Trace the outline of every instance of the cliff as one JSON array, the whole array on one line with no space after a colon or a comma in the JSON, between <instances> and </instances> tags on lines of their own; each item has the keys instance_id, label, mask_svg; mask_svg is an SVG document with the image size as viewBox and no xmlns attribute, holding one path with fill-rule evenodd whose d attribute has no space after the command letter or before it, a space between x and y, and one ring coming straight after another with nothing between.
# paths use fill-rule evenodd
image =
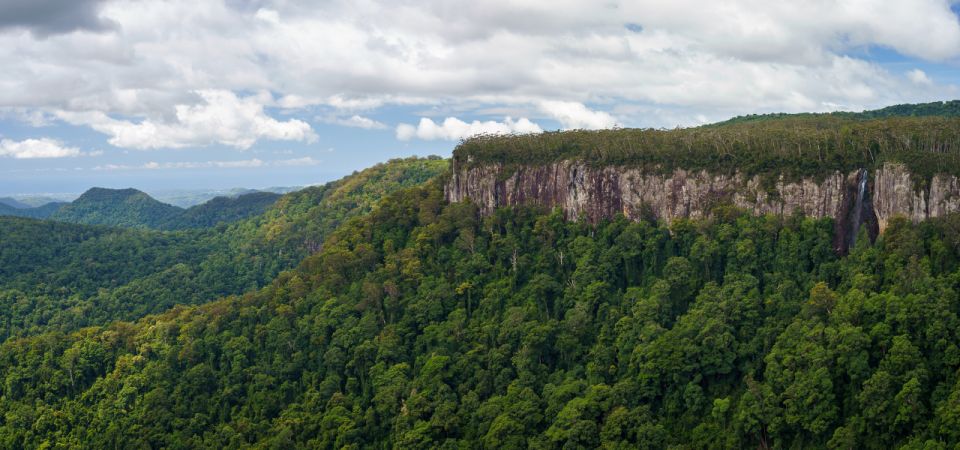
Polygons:
<instances>
[{"instance_id":1,"label":"cliff","mask_svg":"<svg viewBox=\"0 0 960 450\"><path fill-rule=\"evenodd\" d=\"M861 225L865 226L872 240L880 233L892 217L902 215L915 222L960 210L960 183L955 175L935 174L925 188L917 188L916 178L903 164L887 163L871 171L861 169L848 172L833 171L825 176L788 181L782 176L772 186L756 176L750 177L734 171L732 175L712 174L705 170L693 171L677 169L665 174L623 166L592 166L573 160L567 160L534 165L511 165L509 169L501 163L469 164L454 157L452 177L445 188L446 197L451 203L470 199L478 204L482 213L486 215L499 206L536 205L550 208L560 207L569 219L581 218L594 222L620 214L634 220L649 216L668 222L678 218L701 218L709 215L715 205L728 204L760 214L788 215L797 210L810 217L835 219L835 251L845 253L855 240Z\"/></svg>"}]
</instances>

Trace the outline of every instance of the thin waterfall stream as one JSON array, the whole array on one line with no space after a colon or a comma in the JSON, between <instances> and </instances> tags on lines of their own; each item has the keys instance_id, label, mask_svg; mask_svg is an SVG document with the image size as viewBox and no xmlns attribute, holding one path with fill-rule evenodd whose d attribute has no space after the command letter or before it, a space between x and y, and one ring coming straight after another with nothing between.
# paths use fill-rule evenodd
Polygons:
<instances>
[{"instance_id":1,"label":"thin waterfall stream","mask_svg":"<svg viewBox=\"0 0 960 450\"><path fill-rule=\"evenodd\" d=\"M866 193L868 173L866 169L860 169L858 175L858 191L855 200L853 215L848 237L848 248L852 248L854 245L858 236L860 227L863 222L863 211L864 201Z\"/></svg>"}]
</instances>

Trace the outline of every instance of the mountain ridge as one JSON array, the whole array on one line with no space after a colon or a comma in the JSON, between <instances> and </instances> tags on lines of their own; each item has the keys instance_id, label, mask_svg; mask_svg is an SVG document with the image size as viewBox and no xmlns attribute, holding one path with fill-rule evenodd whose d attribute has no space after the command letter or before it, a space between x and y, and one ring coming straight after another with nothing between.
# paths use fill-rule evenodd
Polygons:
<instances>
[{"instance_id":1,"label":"mountain ridge","mask_svg":"<svg viewBox=\"0 0 960 450\"><path fill-rule=\"evenodd\" d=\"M221 222L234 222L262 213L282 195L268 192L252 191L233 196L219 196L197 205L187 208L183 208L161 202L145 192L133 188L115 189L94 187L87 190L73 202L41 207L48 210L48 215L29 215L25 213L39 209L35 208L16 211L0 210L0 215L13 215L51 219L70 223L170 230L211 227Z\"/></svg>"},{"instance_id":2,"label":"mountain ridge","mask_svg":"<svg viewBox=\"0 0 960 450\"><path fill-rule=\"evenodd\" d=\"M179 214L167 222L160 225L161 229L178 229L212 227L220 223L230 223L263 213L283 195L271 192L251 191L234 196L218 196L203 203L186 208Z\"/></svg>"},{"instance_id":3,"label":"mountain ridge","mask_svg":"<svg viewBox=\"0 0 960 450\"><path fill-rule=\"evenodd\" d=\"M17 200L17 199L10 197L2 197L0 200L0 204L4 204L11 207L18 209L22 209L31 208L32 206Z\"/></svg>"},{"instance_id":4,"label":"mountain ridge","mask_svg":"<svg viewBox=\"0 0 960 450\"><path fill-rule=\"evenodd\" d=\"M61 206L68 204L65 202L50 202L43 205L34 207L29 205L23 204L27 207L17 207L11 206L5 203L0 203L0 216L4 216L23 217L39 219L46 219L53 215Z\"/></svg>"}]
</instances>

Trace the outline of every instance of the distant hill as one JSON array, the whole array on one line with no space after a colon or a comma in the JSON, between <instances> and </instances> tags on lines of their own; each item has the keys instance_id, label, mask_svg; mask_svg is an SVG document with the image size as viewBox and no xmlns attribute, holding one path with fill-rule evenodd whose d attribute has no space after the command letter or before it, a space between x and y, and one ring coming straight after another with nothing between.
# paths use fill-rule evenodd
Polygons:
<instances>
[{"instance_id":1,"label":"distant hill","mask_svg":"<svg viewBox=\"0 0 960 450\"><path fill-rule=\"evenodd\" d=\"M151 191L149 194L159 201L183 208L188 208L202 204L211 200L217 197L227 197L232 198L259 191L245 188L233 188L231 189L207 190L175 190Z\"/></svg>"},{"instance_id":2,"label":"distant hill","mask_svg":"<svg viewBox=\"0 0 960 450\"><path fill-rule=\"evenodd\" d=\"M163 224L162 228L171 229L200 228L214 226L220 223L226 223L233 222L264 213L273 204L280 198L280 194L269 192L254 192L234 197L220 196L202 204L191 207L173 218L170 222Z\"/></svg>"},{"instance_id":3,"label":"distant hill","mask_svg":"<svg viewBox=\"0 0 960 450\"><path fill-rule=\"evenodd\" d=\"M233 222L264 213L282 195L269 192L252 191L247 194L234 197L221 196L199 205L185 209L159 201L144 192L134 189L120 189L92 188L71 203L55 203L38 208L18 209L0 203L0 215L40 218L48 218L63 222L91 225L104 225L131 228L145 228L163 230L176 230L208 227L223 223Z\"/></svg>"},{"instance_id":4,"label":"distant hill","mask_svg":"<svg viewBox=\"0 0 960 450\"><path fill-rule=\"evenodd\" d=\"M50 203L68 203L78 198L79 194L52 194L48 195L18 195L14 197L7 197L12 198L16 201L29 207L37 207L46 205Z\"/></svg>"},{"instance_id":5,"label":"distant hill","mask_svg":"<svg viewBox=\"0 0 960 450\"><path fill-rule=\"evenodd\" d=\"M101 188L92 188L83 194L75 201L62 207L49 218L60 221L83 224L117 226L139 228L158 228L169 222L184 211L180 208L157 201L144 192L134 189L122 189L118 190Z\"/></svg>"},{"instance_id":6,"label":"distant hill","mask_svg":"<svg viewBox=\"0 0 960 450\"><path fill-rule=\"evenodd\" d=\"M10 216L43 219L49 218L53 214L61 207L68 203L62 202L52 202L41 206L35 207L21 203L23 207L12 206L4 202L0 202L0 216Z\"/></svg>"},{"instance_id":7,"label":"distant hill","mask_svg":"<svg viewBox=\"0 0 960 450\"><path fill-rule=\"evenodd\" d=\"M270 187L259 189L240 188L222 189L202 189L198 190L194 189L160 190L148 192L152 197L162 202L183 208L188 208L202 204L218 197L236 198L240 196L257 192L269 192L279 194L283 194L302 189L302 187Z\"/></svg>"},{"instance_id":8,"label":"distant hill","mask_svg":"<svg viewBox=\"0 0 960 450\"><path fill-rule=\"evenodd\" d=\"M14 198L8 197L0 197L0 204L6 205L15 208L20 209L24 209L32 207L32 206L25 203L21 202Z\"/></svg>"},{"instance_id":9,"label":"distant hill","mask_svg":"<svg viewBox=\"0 0 960 450\"><path fill-rule=\"evenodd\" d=\"M21 209L9 205L5 203L0 203L0 216L20 216L16 213Z\"/></svg>"},{"instance_id":10,"label":"distant hill","mask_svg":"<svg viewBox=\"0 0 960 450\"><path fill-rule=\"evenodd\" d=\"M40 206L18 210L23 213L23 217L28 217L42 219L48 218L58 211L62 206L69 204L68 202L51 202Z\"/></svg>"},{"instance_id":11,"label":"distant hill","mask_svg":"<svg viewBox=\"0 0 960 450\"><path fill-rule=\"evenodd\" d=\"M897 117L960 117L960 100L953 100L927 103L895 105L875 110L867 110L859 112L850 112L842 111L827 113L787 113L753 114L735 117L731 119L706 126L706 127L735 124L739 123L763 121L792 118L840 117L839 118L864 120Z\"/></svg>"}]
</instances>

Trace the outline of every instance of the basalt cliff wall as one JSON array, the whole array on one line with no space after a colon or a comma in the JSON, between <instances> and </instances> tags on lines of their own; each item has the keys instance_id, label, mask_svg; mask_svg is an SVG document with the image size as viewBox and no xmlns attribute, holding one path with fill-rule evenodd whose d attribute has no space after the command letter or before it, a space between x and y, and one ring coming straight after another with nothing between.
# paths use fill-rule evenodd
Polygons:
<instances>
[{"instance_id":1,"label":"basalt cliff wall","mask_svg":"<svg viewBox=\"0 0 960 450\"><path fill-rule=\"evenodd\" d=\"M594 222L620 214L634 221L649 216L668 222L678 218L702 218L709 215L716 205L728 204L759 214L789 215L797 210L810 217L835 219L834 248L844 254L853 243L861 226L865 226L871 238L875 238L894 216L903 216L915 222L960 210L960 181L952 175L935 175L925 188L919 188L914 177L902 164L887 164L870 171L862 169L847 173L835 172L823 177L788 181L781 177L773 183L736 173L725 175L699 171L676 170L668 174L647 172L629 167L594 167L578 161L564 161L540 165L506 167L499 164L472 165L455 162L452 177L444 189L448 201L455 202L472 199L486 215L499 206L536 205L551 208L560 207L569 219L581 218Z\"/></svg>"}]
</instances>

